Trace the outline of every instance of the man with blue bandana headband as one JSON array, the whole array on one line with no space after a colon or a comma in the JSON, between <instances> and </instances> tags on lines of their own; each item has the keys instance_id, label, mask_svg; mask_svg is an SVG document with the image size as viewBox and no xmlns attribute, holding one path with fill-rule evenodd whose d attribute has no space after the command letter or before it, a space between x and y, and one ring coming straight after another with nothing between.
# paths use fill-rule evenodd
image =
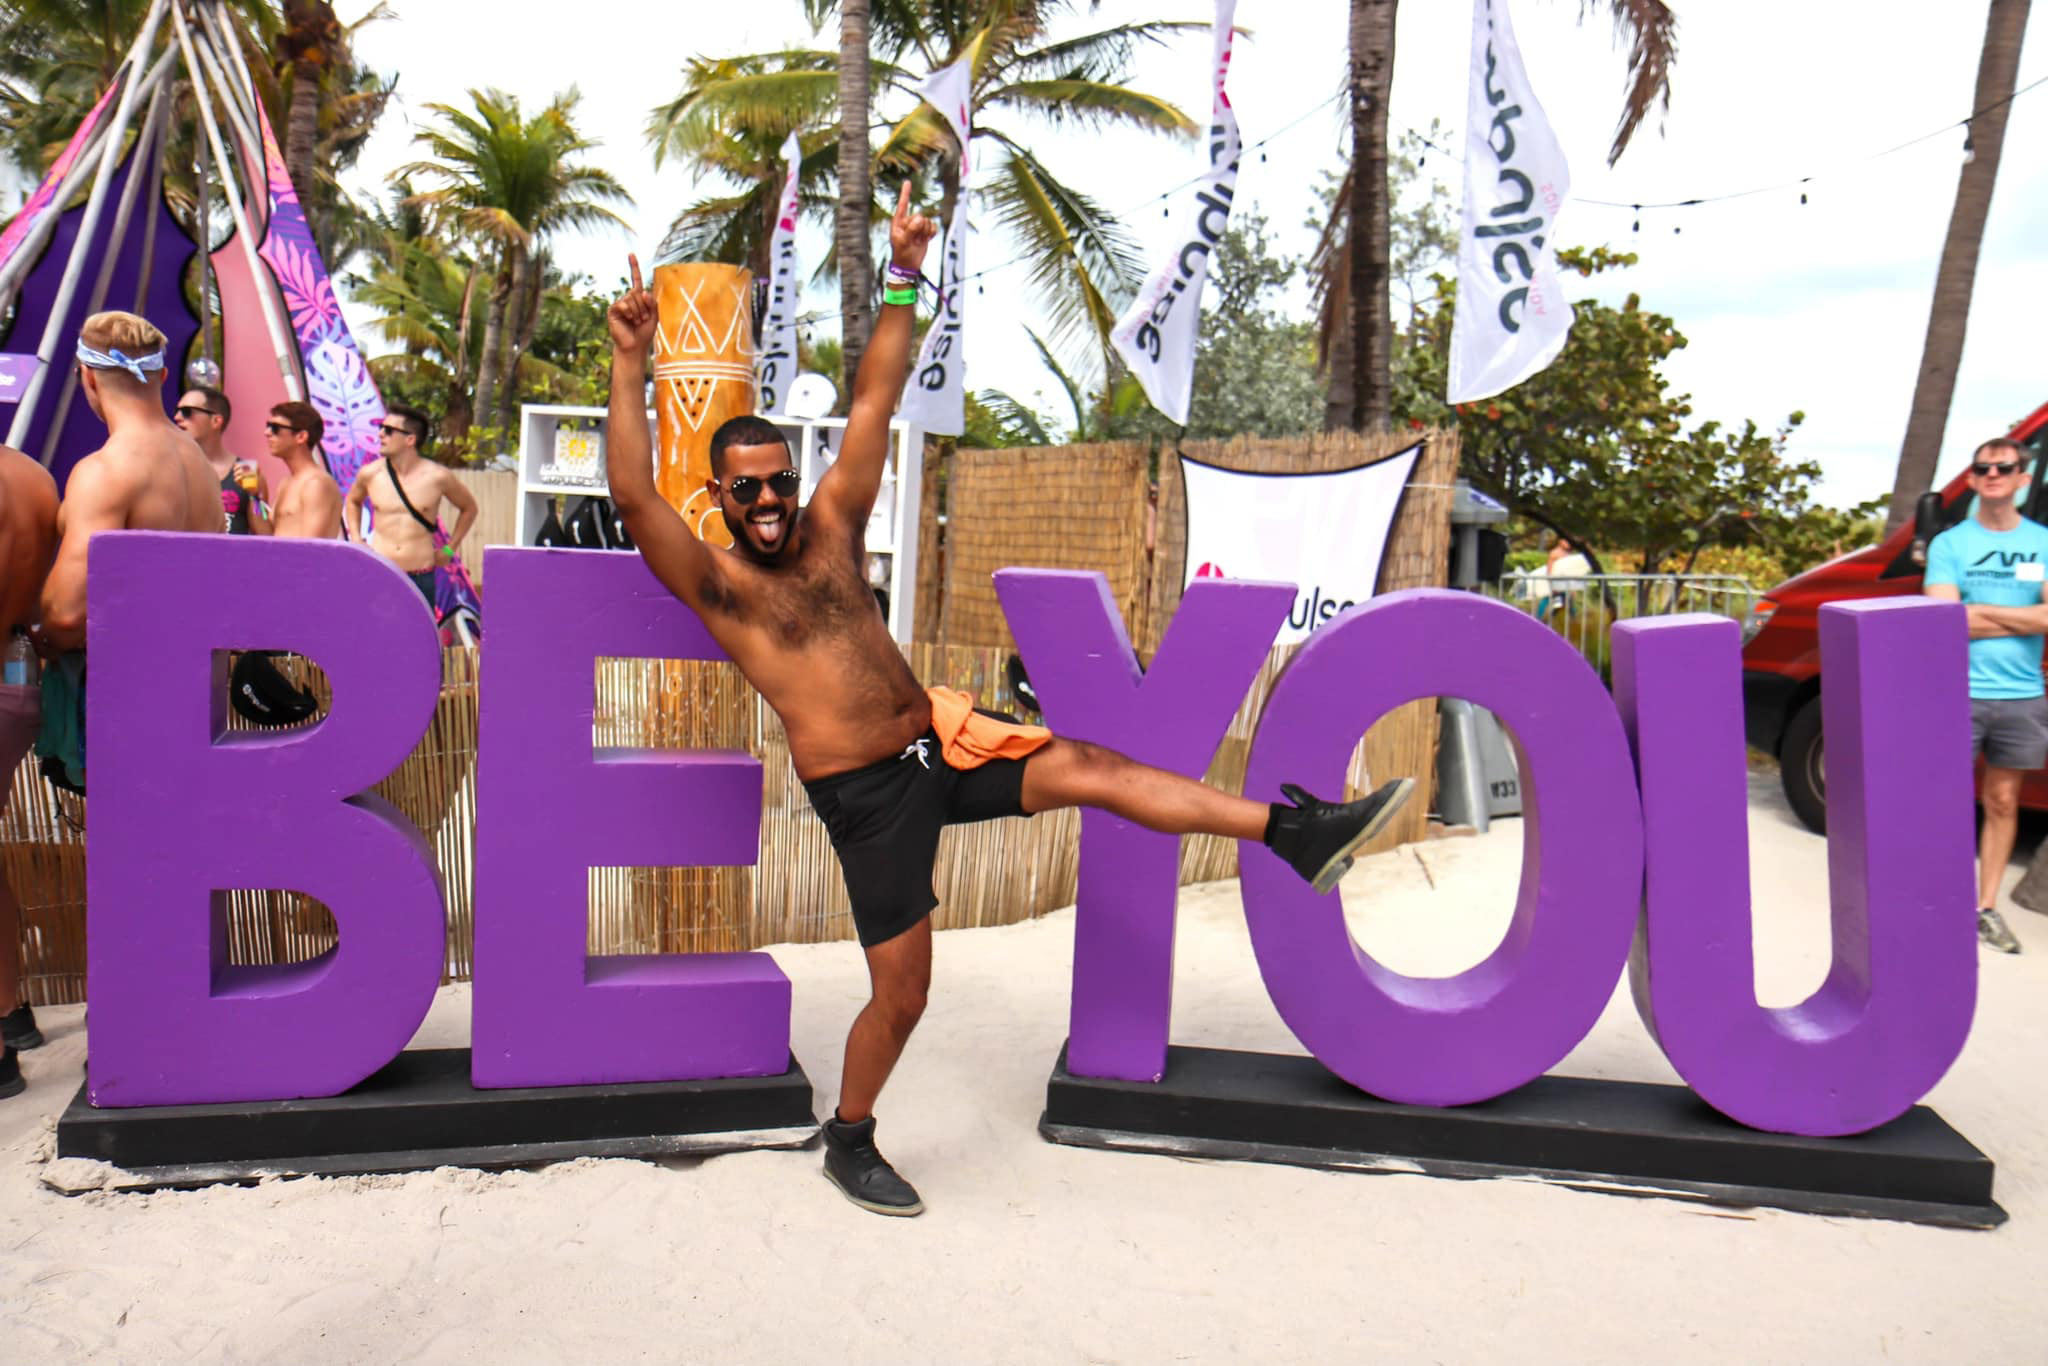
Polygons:
<instances>
[{"instance_id":1,"label":"man with blue bandana headband","mask_svg":"<svg viewBox=\"0 0 2048 1366\"><path fill-rule=\"evenodd\" d=\"M172 423L164 410L161 389L167 365L164 335L145 319L126 312L101 312L87 319L79 335L77 357L82 389L93 412L108 425L108 442L78 463L68 478L59 515L60 541L56 562L43 588L40 648L48 658L82 650L85 643L87 546L91 534L104 529L219 532L222 518L217 479L196 443Z\"/></svg>"}]
</instances>

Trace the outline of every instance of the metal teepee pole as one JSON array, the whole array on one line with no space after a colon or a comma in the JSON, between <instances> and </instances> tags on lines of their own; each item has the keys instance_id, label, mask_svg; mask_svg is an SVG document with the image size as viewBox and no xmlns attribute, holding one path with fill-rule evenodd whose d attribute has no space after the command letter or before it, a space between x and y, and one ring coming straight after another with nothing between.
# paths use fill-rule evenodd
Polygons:
<instances>
[{"instance_id":1,"label":"metal teepee pole","mask_svg":"<svg viewBox=\"0 0 2048 1366\"><path fill-rule=\"evenodd\" d=\"M144 183L148 180L147 163L157 155L156 137L160 130L166 89L160 84L152 95L150 107L134 144L130 168L115 214L114 221L88 301L87 315L97 313L104 307L114 273L128 235L133 212ZM70 413L72 400L78 385L77 367L67 367L65 381L47 429L39 459L46 469L51 466Z\"/></svg>"},{"instance_id":2,"label":"metal teepee pole","mask_svg":"<svg viewBox=\"0 0 2048 1366\"><path fill-rule=\"evenodd\" d=\"M293 363L297 346L291 334L284 326L275 292L267 286L268 277L259 255L242 199L242 188L227 157L212 107L212 94L205 68L194 54L192 38L181 9L173 7L172 15L189 75L194 85L203 125L244 252L258 287L266 326L288 398L302 402L306 391Z\"/></svg>"},{"instance_id":3,"label":"metal teepee pole","mask_svg":"<svg viewBox=\"0 0 2048 1366\"><path fill-rule=\"evenodd\" d=\"M60 283L56 302L47 322L37 353L40 363L16 409L7 437L7 444L19 449L38 410L50 365L63 332L90 247L95 238L112 177L140 93L141 81L137 78L147 65L168 0L154 0L124 66L129 75L102 151L80 228Z\"/></svg>"},{"instance_id":4,"label":"metal teepee pole","mask_svg":"<svg viewBox=\"0 0 2048 1366\"><path fill-rule=\"evenodd\" d=\"M247 109L235 90L236 81L227 74L226 67L216 50L216 44L207 25L204 6L196 6L192 44L200 59L206 66L209 77L219 89L219 99L234 133L248 156L259 159L263 157L263 145L256 131L252 113Z\"/></svg>"}]
</instances>

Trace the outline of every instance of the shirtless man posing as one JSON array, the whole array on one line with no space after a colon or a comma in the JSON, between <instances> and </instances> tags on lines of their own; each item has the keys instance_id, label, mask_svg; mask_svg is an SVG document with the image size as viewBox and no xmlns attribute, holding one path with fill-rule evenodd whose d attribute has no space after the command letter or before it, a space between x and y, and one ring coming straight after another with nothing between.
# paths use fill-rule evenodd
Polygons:
<instances>
[{"instance_id":1,"label":"shirtless man posing","mask_svg":"<svg viewBox=\"0 0 2048 1366\"><path fill-rule=\"evenodd\" d=\"M444 467L424 459L420 452L430 426L425 414L414 408L391 406L380 428L380 458L361 467L347 496L343 519L344 534L350 541L363 542L360 511L366 498L374 511L374 529L366 544L405 571L430 607L435 608L434 573L438 557L432 536L443 498L457 508L458 519L448 546L459 546L477 516L478 506L471 492ZM452 558L452 549L439 553ZM402 483L403 497L395 483Z\"/></svg>"},{"instance_id":2,"label":"shirtless man posing","mask_svg":"<svg viewBox=\"0 0 2048 1366\"><path fill-rule=\"evenodd\" d=\"M865 527L884 471L892 416L908 373L915 292L891 288L860 369L840 453L805 507L798 507L799 477L779 429L755 417L735 418L713 435L708 486L735 538L730 552L699 541L655 490L644 400L647 354L656 325L656 305L632 259L632 288L608 314L614 349L607 443L611 495L649 569L696 613L785 725L792 763L833 839L871 976L871 998L850 1028L837 1113L824 1125L825 1173L853 1203L882 1214L917 1215L923 1203L875 1148L872 1107L924 1009L931 966L932 868L941 826L1078 805L1100 807L1156 831L1262 840L1323 891L1336 883L1357 847L1382 827L1413 786L1403 778L1348 806L1323 803L1293 789L1299 806L1271 805L1233 796L1105 749L973 715L961 694L927 693L913 677L863 577ZM916 278L936 225L910 212L907 185L891 222L892 273ZM968 757L961 742L995 758Z\"/></svg>"},{"instance_id":3,"label":"shirtless man posing","mask_svg":"<svg viewBox=\"0 0 2048 1366\"><path fill-rule=\"evenodd\" d=\"M343 497L337 483L326 470L319 454L325 424L317 410L307 403L295 401L274 405L265 424L268 451L287 466L291 474L278 495L272 515L272 530L277 537L333 540L340 534Z\"/></svg>"},{"instance_id":4,"label":"shirtless man posing","mask_svg":"<svg viewBox=\"0 0 2048 1366\"><path fill-rule=\"evenodd\" d=\"M0 445L0 636L27 631L38 618L40 596L57 548L58 493L53 478L41 465L17 450ZM30 1007L18 995L21 907L4 878L0 876L0 1036L0 1098L25 1089L15 1053L44 1043ZM11 793L11 776L37 736L41 717L39 689L33 681L0 682L0 775L0 815Z\"/></svg>"},{"instance_id":5,"label":"shirtless man posing","mask_svg":"<svg viewBox=\"0 0 2048 1366\"><path fill-rule=\"evenodd\" d=\"M174 411L174 422L196 442L218 477L225 528L229 534L269 534L273 528L264 511L264 505L271 501L267 480L253 462L238 461L224 446L224 433L231 420L231 405L225 393L212 387L194 385L182 395Z\"/></svg>"},{"instance_id":6,"label":"shirtless man posing","mask_svg":"<svg viewBox=\"0 0 2048 1366\"><path fill-rule=\"evenodd\" d=\"M45 655L83 650L85 643L88 541L100 530L145 530L220 533L223 513L217 477L195 441L166 418L159 396L165 365L163 334L145 319L126 312L103 312L88 318L81 329L77 354L84 392L93 411L108 425L107 444L78 463L68 477L58 521L61 540L56 559L42 592L41 631Z\"/></svg>"}]
</instances>

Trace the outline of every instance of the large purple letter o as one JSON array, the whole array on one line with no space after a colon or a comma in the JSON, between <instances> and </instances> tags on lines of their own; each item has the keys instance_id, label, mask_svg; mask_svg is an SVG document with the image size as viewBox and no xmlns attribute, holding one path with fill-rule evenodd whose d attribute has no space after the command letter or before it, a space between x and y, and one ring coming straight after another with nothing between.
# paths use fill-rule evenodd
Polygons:
<instances>
[{"instance_id":1,"label":"large purple letter o","mask_svg":"<svg viewBox=\"0 0 2048 1366\"><path fill-rule=\"evenodd\" d=\"M1291 1030L1327 1068L1368 1093L1398 1102L1433 1105L1468 1104L1500 1095L1546 1072L1586 1035L1612 993L1627 955L1642 896L1642 825L1627 741L1613 706L1597 676L1564 640L1523 613L1471 594L1422 589L1388 595L1353 608L1313 635L1275 687L1251 749L1246 795L1275 801L1283 779L1325 794L1341 788L1348 752L1373 720L1415 697L1458 696L1488 707L1515 731L1524 757L1525 853L1518 905L1505 941L1484 963L1448 979L1413 978L1389 970L1356 948L1345 926L1339 892L1320 898L1279 859L1257 842L1241 842L1242 884L1252 941L1270 996Z\"/></svg>"}]
</instances>

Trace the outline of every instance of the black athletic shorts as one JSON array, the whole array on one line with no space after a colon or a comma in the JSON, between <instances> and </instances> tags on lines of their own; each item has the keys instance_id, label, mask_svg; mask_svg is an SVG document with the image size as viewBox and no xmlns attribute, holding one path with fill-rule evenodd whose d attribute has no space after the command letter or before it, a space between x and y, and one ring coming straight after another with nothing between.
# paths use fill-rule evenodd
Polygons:
<instances>
[{"instance_id":1,"label":"black athletic shorts","mask_svg":"<svg viewBox=\"0 0 2048 1366\"><path fill-rule=\"evenodd\" d=\"M956 770L944 762L938 737L930 731L900 755L803 784L814 808L826 827L842 869L860 942L867 948L887 941L916 925L937 906L932 877L940 830L945 826L1024 814L1020 793L1027 759L993 760L972 769Z\"/></svg>"}]
</instances>

